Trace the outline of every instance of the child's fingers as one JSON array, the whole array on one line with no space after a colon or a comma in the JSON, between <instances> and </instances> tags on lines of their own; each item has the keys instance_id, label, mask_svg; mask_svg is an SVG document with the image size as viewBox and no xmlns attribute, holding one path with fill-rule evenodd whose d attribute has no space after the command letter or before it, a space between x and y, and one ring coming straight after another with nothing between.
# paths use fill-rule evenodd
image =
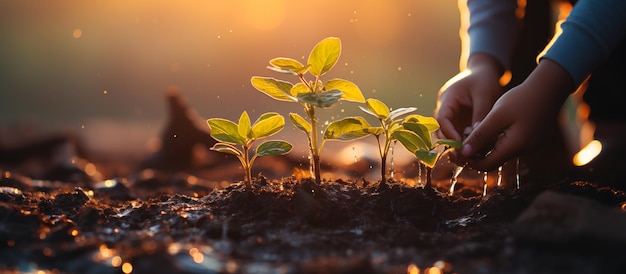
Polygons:
<instances>
[{"instance_id":1,"label":"child's fingers","mask_svg":"<svg viewBox=\"0 0 626 274\"><path fill-rule=\"evenodd\" d=\"M509 125L502 119L490 119L488 115L485 120L477 125L471 132L465 140L461 151L461 155L469 160L469 164L474 168L480 170L493 170L506 161L505 157L509 156L512 149L508 147L506 139L500 141L499 137L504 137L506 136L501 134L506 130Z\"/></svg>"}]
</instances>

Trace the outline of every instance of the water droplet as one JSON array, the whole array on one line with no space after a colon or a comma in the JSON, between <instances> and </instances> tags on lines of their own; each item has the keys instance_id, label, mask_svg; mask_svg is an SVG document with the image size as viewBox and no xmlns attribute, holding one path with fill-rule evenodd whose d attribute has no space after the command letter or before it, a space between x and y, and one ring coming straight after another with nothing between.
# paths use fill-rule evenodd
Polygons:
<instances>
[{"instance_id":1,"label":"water droplet","mask_svg":"<svg viewBox=\"0 0 626 274\"><path fill-rule=\"evenodd\" d=\"M217 35L217 38L220 39L221 37L221 35Z\"/></svg>"},{"instance_id":2,"label":"water droplet","mask_svg":"<svg viewBox=\"0 0 626 274\"><path fill-rule=\"evenodd\" d=\"M487 184L488 176L488 172L483 172L483 183L484 181L483 188L483 196L486 196L487 192Z\"/></svg>"},{"instance_id":3,"label":"water droplet","mask_svg":"<svg viewBox=\"0 0 626 274\"><path fill-rule=\"evenodd\" d=\"M390 153L391 151L390 158L390 177L393 178L395 174L394 165L394 147L397 142L397 140L394 140L394 142L389 148Z\"/></svg>"},{"instance_id":4,"label":"water droplet","mask_svg":"<svg viewBox=\"0 0 626 274\"><path fill-rule=\"evenodd\" d=\"M456 165L454 170L453 173L453 175L451 179L451 183L449 195L453 195L457 181L457 178L459 175L463 170L465 166L460 166Z\"/></svg>"},{"instance_id":5,"label":"water droplet","mask_svg":"<svg viewBox=\"0 0 626 274\"><path fill-rule=\"evenodd\" d=\"M344 65L347 66L348 66L348 62L345 62Z\"/></svg>"},{"instance_id":6,"label":"water droplet","mask_svg":"<svg viewBox=\"0 0 626 274\"><path fill-rule=\"evenodd\" d=\"M402 67L398 66L400 67L397 67L397 70L400 71L402 70Z\"/></svg>"},{"instance_id":7,"label":"water droplet","mask_svg":"<svg viewBox=\"0 0 626 274\"><path fill-rule=\"evenodd\" d=\"M329 122L327 119L324 123L325 127L326 126L330 123ZM322 131L322 133L323 133L323 132Z\"/></svg>"},{"instance_id":8,"label":"water droplet","mask_svg":"<svg viewBox=\"0 0 626 274\"><path fill-rule=\"evenodd\" d=\"M107 95L108 93L107 89L106 91L105 89L103 92L104 95Z\"/></svg>"},{"instance_id":9,"label":"water droplet","mask_svg":"<svg viewBox=\"0 0 626 274\"><path fill-rule=\"evenodd\" d=\"M520 186L520 178L519 171L520 161L519 156L516 160L516 165L515 169L516 177L516 184L518 190Z\"/></svg>"},{"instance_id":10,"label":"water droplet","mask_svg":"<svg viewBox=\"0 0 626 274\"><path fill-rule=\"evenodd\" d=\"M417 180L419 185L422 185L422 166L421 162L418 161L417 164L418 172L417 176L418 180Z\"/></svg>"}]
</instances>

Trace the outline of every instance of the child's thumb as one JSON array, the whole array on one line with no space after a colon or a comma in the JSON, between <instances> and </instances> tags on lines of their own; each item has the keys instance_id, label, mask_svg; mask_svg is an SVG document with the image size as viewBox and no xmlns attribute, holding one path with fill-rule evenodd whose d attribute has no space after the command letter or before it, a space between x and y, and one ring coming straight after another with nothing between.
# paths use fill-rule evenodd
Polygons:
<instances>
[{"instance_id":1,"label":"child's thumb","mask_svg":"<svg viewBox=\"0 0 626 274\"><path fill-rule=\"evenodd\" d=\"M476 158L481 159L485 158L488 153L491 149L496 139L490 136L498 136L493 134L489 132L489 127L482 123L478 123L480 124L474 126L472 130L464 141L463 146L461 150L461 156L468 158Z\"/></svg>"}]
</instances>

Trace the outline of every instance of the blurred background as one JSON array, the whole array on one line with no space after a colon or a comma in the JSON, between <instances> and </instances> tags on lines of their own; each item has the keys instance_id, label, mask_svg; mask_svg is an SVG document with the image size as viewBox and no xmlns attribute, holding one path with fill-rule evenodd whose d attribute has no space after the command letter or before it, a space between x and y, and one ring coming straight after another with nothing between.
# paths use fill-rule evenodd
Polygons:
<instances>
[{"instance_id":1,"label":"blurred background","mask_svg":"<svg viewBox=\"0 0 626 274\"><path fill-rule=\"evenodd\" d=\"M312 47L326 36L341 37L343 51L338 63L324 79L341 78L355 82L367 98L378 98L393 108L415 106L418 114L432 115L439 86L458 71L459 41L459 14L456 1L403 0L315 1L257 0L227 1L191 0L174 1L152 0L116 1L106 0L84 1L22 1L0 0L0 142L4 146L24 141L25 132L36 135L69 131L77 134L87 149L96 153L130 152L140 155L150 153L149 140L160 134L167 119L166 90L175 86L200 118L219 117L235 120L246 109L254 121L262 112L277 111L285 115L289 112L302 112L300 105L274 101L250 86L250 76L271 76L294 82L298 79L267 70L268 61L275 57L288 57L305 61ZM355 103L344 102L320 115L323 121L362 114ZM305 137L289 124L278 136L296 144L295 153L306 153Z\"/></svg>"}]
</instances>

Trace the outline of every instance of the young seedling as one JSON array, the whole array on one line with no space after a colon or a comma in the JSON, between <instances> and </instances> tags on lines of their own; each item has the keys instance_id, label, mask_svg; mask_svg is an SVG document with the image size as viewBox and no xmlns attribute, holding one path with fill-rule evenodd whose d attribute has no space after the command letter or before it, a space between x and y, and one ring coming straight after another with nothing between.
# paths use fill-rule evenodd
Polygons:
<instances>
[{"instance_id":1,"label":"young seedling","mask_svg":"<svg viewBox=\"0 0 626 274\"><path fill-rule=\"evenodd\" d=\"M418 160L426 166L426 187L430 189L432 186L431 171L437 161L448 148L461 148L461 143L455 140L441 139L433 143L431 135L435 131L439 129L439 124L434 118L417 115L409 115L403 120L401 129L395 130L392 134L393 138L397 139L405 148L416 156ZM441 146L445 146L441 152L436 149Z\"/></svg>"},{"instance_id":2,"label":"young seedling","mask_svg":"<svg viewBox=\"0 0 626 274\"><path fill-rule=\"evenodd\" d=\"M250 151L254 141L271 136L283 129L285 123L284 117L277 113L271 112L263 114L252 124L246 111L243 111L237 123L221 118L211 118L207 120L210 130L211 137L218 141L211 149L220 152L235 155L241 163L245 173L245 178L246 186L251 190L252 184L251 167L257 157L262 156L267 156L284 155L291 151L292 145L285 141L277 140L264 142L257 146L255 151L250 157Z\"/></svg>"},{"instance_id":3,"label":"young seedling","mask_svg":"<svg viewBox=\"0 0 626 274\"><path fill-rule=\"evenodd\" d=\"M385 188L387 181L387 174L386 169L387 157L393 141L396 139L393 133L398 130L402 129L403 120L397 118L416 110L414 107L400 108L390 111L389 107L381 101L376 99L371 98L366 100L365 107L360 106L361 110L377 118L379 122L380 126L370 126L362 117L351 117L330 123L327 128L324 138L329 139L352 140L360 138L367 135L373 135L377 141L379 154L381 158L381 187Z\"/></svg>"},{"instance_id":4,"label":"young seedling","mask_svg":"<svg viewBox=\"0 0 626 274\"><path fill-rule=\"evenodd\" d=\"M276 100L299 103L303 106L307 119L296 113L289 113L290 121L299 129L307 134L311 160L312 176L319 185L321 181L320 162L320 154L322 146L319 139L318 119L316 117L316 109L321 108L327 108L332 106L340 100L364 102L364 98L358 86L349 81L336 78L323 83L320 78L336 64L341 52L341 43L339 38L330 37L324 39L317 44L310 53L306 66L295 59L281 57L270 60L268 68L274 71L294 75L301 81L295 84L270 77L261 77L255 76L251 78L251 83L255 88ZM308 81L304 75L309 73L314 79Z\"/></svg>"}]
</instances>

